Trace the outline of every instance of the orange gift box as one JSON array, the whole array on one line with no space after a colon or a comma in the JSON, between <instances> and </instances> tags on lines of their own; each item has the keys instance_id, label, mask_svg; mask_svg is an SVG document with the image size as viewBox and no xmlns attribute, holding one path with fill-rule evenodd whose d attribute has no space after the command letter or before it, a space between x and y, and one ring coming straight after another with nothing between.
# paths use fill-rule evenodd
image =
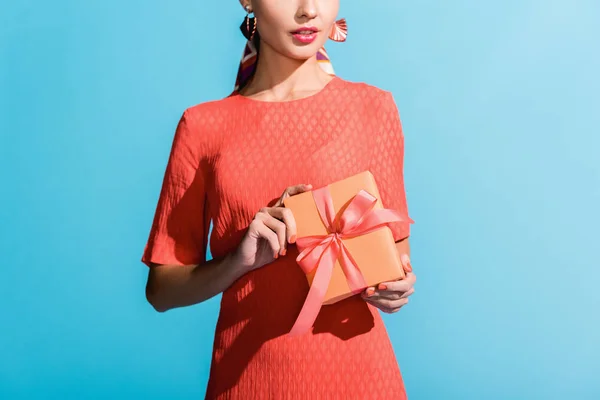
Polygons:
<instances>
[{"instance_id":1,"label":"orange gift box","mask_svg":"<svg viewBox=\"0 0 600 400\"><path fill-rule=\"evenodd\" d=\"M382 225L367 233L352 237L342 237L341 241L360 272L364 278L362 290L369 286L376 286L382 282L397 280L405 277L399 254L390 228L386 225ZM333 208L336 222L356 196L362 194L364 200L370 198L373 211L384 209L373 174L368 170L327 185ZM328 223L321 218L324 213L320 213L312 190L283 199L284 206L292 211L295 219L297 230L297 243L300 250L301 238L317 235L323 237L331 234L331 229L327 228ZM357 289L351 287L338 257L335 261L327 288L322 300L322 304L331 304L352 296L357 293ZM311 271L304 269L309 283L312 287L320 262L319 260ZM402 216L403 220L412 222L408 216Z\"/></svg>"}]
</instances>

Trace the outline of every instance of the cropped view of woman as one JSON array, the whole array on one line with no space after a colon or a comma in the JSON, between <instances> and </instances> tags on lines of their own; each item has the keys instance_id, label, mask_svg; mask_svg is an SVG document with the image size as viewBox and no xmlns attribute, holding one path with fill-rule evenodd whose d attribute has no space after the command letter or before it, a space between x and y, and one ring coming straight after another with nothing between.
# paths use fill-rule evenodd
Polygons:
<instances>
[{"instance_id":1,"label":"cropped view of woman","mask_svg":"<svg viewBox=\"0 0 600 400\"><path fill-rule=\"evenodd\" d=\"M347 33L346 21L338 16L339 0L241 0L246 16L241 26L247 41L233 93L226 98L190 106L184 111L176 129L156 211L142 260L149 268L146 296L154 308L161 312L197 304L222 293L206 399L407 399L400 369L380 313L395 313L408 302L416 279L409 262L409 222L403 221L389 223L407 278L364 289L363 293L322 308L311 330L299 336L288 335L310 290L305 274L297 265L296 222L290 210L283 205L284 198L321 187L369 169L375 177L384 206L408 215L403 175L404 138L398 110L391 93L365 83L351 82L336 76L324 46L327 40L345 41ZM213 259L205 259L209 243ZM210 221L214 226L209 240Z\"/></svg>"}]
</instances>

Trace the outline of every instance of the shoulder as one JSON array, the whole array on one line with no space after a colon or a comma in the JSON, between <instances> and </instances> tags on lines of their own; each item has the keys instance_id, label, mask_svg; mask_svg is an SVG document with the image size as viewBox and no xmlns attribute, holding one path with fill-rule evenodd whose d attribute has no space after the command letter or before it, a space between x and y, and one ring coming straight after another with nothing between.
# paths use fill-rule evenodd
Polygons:
<instances>
[{"instance_id":1,"label":"shoulder","mask_svg":"<svg viewBox=\"0 0 600 400\"><path fill-rule=\"evenodd\" d=\"M358 109L367 118L378 126L378 131L397 139L403 139L402 125L398 108L392 92L364 82L354 82L343 80L341 86L346 93L340 93L347 102L359 101L361 104L352 104L351 109L355 110Z\"/></svg>"},{"instance_id":2,"label":"shoulder","mask_svg":"<svg viewBox=\"0 0 600 400\"><path fill-rule=\"evenodd\" d=\"M222 124L226 121L227 117L235 110L234 102L232 97L225 97L225 98L198 103L190 106L184 109L183 116L188 122L189 124L209 127Z\"/></svg>"},{"instance_id":3,"label":"shoulder","mask_svg":"<svg viewBox=\"0 0 600 400\"><path fill-rule=\"evenodd\" d=\"M232 97L227 97L221 99L208 101L191 105L184 109L180 119L184 122L193 136L211 137L216 132L222 132L230 120L232 114L236 111L235 103Z\"/></svg>"},{"instance_id":4,"label":"shoulder","mask_svg":"<svg viewBox=\"0 0 600 400\"><path fill-rule=\"evenodd\" d=\"M396 104L392 92L365 82L347 80L339 77L340 84L338 85L339 95L343 98L349 101L358 102L367 109L375 111L387 111L396 109Z\"/></svg>"},{"instance_id":5,"label":"shoulder","mask_svg":"<svg viewBox=\"0 0 600 400\"><path fill-rule=\"evenodd\" d=\"M184 143L189 147L207 153L215 151L218 147L228 126L233 108L231 99L229 97L221 99L208 101L191 105L185 108L181 112L177 130L175 136L175 141Z\"/></svg>"},{"instance_id":6,"label":"shoulder","mask_svg":"<svg viewBox=\"0 0 600 400\"><path fill-rule=\"evenodd\" d=\"M338 77L340 83L338 86L339 90L343 91L347 94L355 94L353 95L366 101L388 101L393 98L392 92L368 83L360 81L352 81Z\"/></svg>"}]
</instances>

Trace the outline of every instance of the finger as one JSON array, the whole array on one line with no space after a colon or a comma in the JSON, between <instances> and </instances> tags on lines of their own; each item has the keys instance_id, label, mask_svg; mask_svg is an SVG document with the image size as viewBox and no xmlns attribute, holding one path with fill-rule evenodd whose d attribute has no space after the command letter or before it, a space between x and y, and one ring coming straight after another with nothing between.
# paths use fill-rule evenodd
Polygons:
<instances>
[{"instance_id":1,"label":"finger","mask_svg":"<svg viewBox=\"0 0 600 400\"><path fill-rule=\"evenodd\" d=\"M410 259L410 256L407 254L405 253L401 255L401 261L404 271L408 273L408 272L412 272L412 267Z\"/></svg>"},{"instance_id":2,"label":"finger","mask_svg":"<svg viewBox=\"0 0 600 400\"><path fill-rule=\"evenodd\" d=\"M297 231L296 228L296 222L292 212L290 209L283 207L273 207L268 210L268 213L275 218L282 220L285 227L285 237L284 242L294 243L295 241Z\"/></svg>"},{"instance_id":3,"label":"finger","mask_svg":"<svg viewBox=\"0 0 600 400\"><path fill-rule=\"evenodd\" d=\"M299 194L312 189L312 184L301 184L299 185L291 186L286 189L288 196L292 196L298 194Z\"/></svg>"},{"instance_id":4,"label":"finger","mask_svg":"<svg viewBox=\"0 0 600 400\"><path fill-rule=\"evenodd\" d=\"M376 288L374 287L367 287L361 294L362 297L366 298L372 296L376 292Z\"/></svg>"},{"instance_id":5,"label":"finger","mask_svg":"<svg viewBox=\"0 0 600 400\"><path fill-rule=\"evenodd\" d=\"M276 234L279 247L278 254L282 256L286 254L287 250L286 245L286 224L272 215L271 216L272 210L268 208L264 209L261 209L261 212L257 214L257 219L261 220L264 224Z\"/></svg>"},{"instance_id":6,"label":"finger","mask_svg":"<svg viewBox=\"0 0 600 400\"><path fill-rule=\"evenodd\" d=\"M398 300L401 298L402 292L382 291L374 291L376 292L372 295L367 297L370 299L377 300Z\"/></svg>"},{"instance_id":7,"label":"finger","mask_svg":"<svg viewBox=\"0 0 600 400\"><path fill-rule=\"evenodd\" d=\"M374 294L368 297L375 299L379 298L391 300L397 300L408 297L409 296L414 293L414 287L409 290L405 292L398 292L386 290L387 291L376 290Z\"/></svg>"},{"instance_id":8,"label":"finger","mask_svg":"<svg viewBox=\"0 0 600 400\"><path fill-rule=\"evenodd\" d=\"M251 229L252 229L257 233L259 237L266 239L270 246L272 250L274 258L278 258L279 253L281 248L280 247L278 237L276 233L271 229L265 225L261 219L254 219L250 225Z\"/></svg>"},{"instance_id":9,"label":"finger","mask_svg":"<svg viewBox=\"0 0 600 400\"><path fill-rule=\"evenodd\" d=\"M407 298L402 299L393 301L384 299L380 299L376 300L370 298L365 300L370 304L387 313L393 313L398 311L402 307L408 303L409 299Z\"/></svg>"},{"instance_id":10,"label":"finger","mask_svg":"<svg viewBox=\"0 0 600 400\"><path fill-rule=\"evenodd\" d=\"M286 198L312 189L312 185L310 184L301 184L299 185L291 186L285 189L285 190L281 196L274 205L274 207L279 207L283 206L283 200Z\"/></svg>"},{"instance_id":11,"label":"finger","mask_svg":"<svg viewBox=\"0 0 600 400\"><path fill-rule=\"evenodd\" d=\"M394 313L400 310L401 307L395 308L390 308L383 306L375 304L371 304L375 307L384 312L389 314Z\"/></svg>"},{"instance_id":12,"label":"finger","mask_svg":"<svg viewBox=\"0 0 600 400\"><path fill-rule=\"evenodd\" d=\"M404 293L399 297L401 298L407 298L415 292L415 288L414 287L412 288L408 291Z\"/></svg>"},{"instance_id":13,"label":"finger","mask_svg":"<svg viewBox=\"0 0 600 400\"><path fill-rule=\"evenodd\" d=\"M414 285L416 281L416 275L411 272L407 273L405 278L395 281L383 282L378 285L378 290L386 290L398 292L405 292L411 289Z\"/></svg>"},{"instance_id":14,"label":"finger","mask_svg":"<svg viewBox=\"0 0 600 400\"><path fill-rule=\"evenodd\" d=\"M409 298L405 298L397 300L379 299L374 299L372 298L367 300L368 301L376 306L390 310L395 309L401 307L405 305L409 302Z\"/></svg>"}]
</instances>

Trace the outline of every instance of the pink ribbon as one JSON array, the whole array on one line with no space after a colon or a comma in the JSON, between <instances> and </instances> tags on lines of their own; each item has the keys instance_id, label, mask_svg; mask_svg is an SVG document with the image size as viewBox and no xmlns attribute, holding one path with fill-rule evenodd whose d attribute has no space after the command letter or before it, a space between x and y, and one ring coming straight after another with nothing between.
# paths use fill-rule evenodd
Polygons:
<instances>
[{"instance_id":1,"label":"pink ribbon","mask_svg":"<svg viewBox=\"0 0 600 400\"><path fill-rule=\"evenodd\" d=\"M336 260L340 259L340 264L353 294L357 294L367 287L365 280L357 264L343 243L342 239L363 235L380 228L390 222L406 220L410 223L414 222L408 216L404 216L394 209L373 209L378 199L363 189L353 198L337 221L330 192L327 186L312 191L317 208L321 218L325 222L328 235L315 235L298 238L296 242L298 249L301 251L296 260L305 274L317 269L305 302L295 323L290 332L292 336L298 335L308 331L313 324L319 312L330 281Z\"/></svg>"}]
</instances>

